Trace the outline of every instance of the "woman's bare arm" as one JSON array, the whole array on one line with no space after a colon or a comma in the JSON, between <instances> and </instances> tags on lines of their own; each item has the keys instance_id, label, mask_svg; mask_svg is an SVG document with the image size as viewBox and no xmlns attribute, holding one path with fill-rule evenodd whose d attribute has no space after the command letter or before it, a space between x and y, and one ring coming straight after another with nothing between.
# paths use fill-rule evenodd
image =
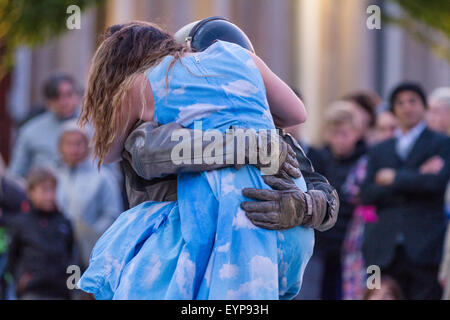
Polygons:
<instances>
[{"instance_id":1,"label":"woman's bare arm","mask_svg":"<svg viewBox=\"0 0 450 320\"><path fill-rule=\"evenodd\" d=\"M120 128L108 153L105 158L105 163L115 162L120 160L125 141L134 125L138 120L153 121L154 111L154 103L153 96L150 84L145 74L137 76L129 90L125 99L126 102L122 109L122 117L124 125ZM143 90L144 98L142 95L141 90ZM143 97L145 100L145 105L143 102Z\"/></svg>"},{"instance_id":2,"label":"woman's bare arm","mask_svg":"<svg viewBox=\"0 0 450 320\"><path fill-rule=\"evenodd\" d=\"M270 69L264 62L263 60L253 53L249 52L252 58L259 70L263 79L266 89L266 94L270 109L276 126L284 128L302 123L306 121L307 115L306 110L302 102L289 86L274 73Z\"/></svg>"}]
</instances>

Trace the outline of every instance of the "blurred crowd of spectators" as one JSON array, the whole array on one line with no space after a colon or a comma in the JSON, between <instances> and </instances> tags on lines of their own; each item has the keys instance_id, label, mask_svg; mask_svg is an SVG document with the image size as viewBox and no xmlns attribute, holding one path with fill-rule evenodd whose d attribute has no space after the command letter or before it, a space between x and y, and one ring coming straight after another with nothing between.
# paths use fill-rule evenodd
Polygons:
<instances>
[{"instance_id":1,"label":"blurred crowd of spectators","mask_svg":"<svg viewBox=\"0 0 450 320\"><path fill-rule=\"evenodd\" d=\"M450 87L437 88L428 97L419 83L404 82L395 87L385 102L374 92L355 92L331 104L327 110L324 123L325 145L319 149L303 144L316 170L325 176L338 191L340 199L339 217L334 228L322 233L316 232L316 243L313 256L305 271L303 286L298 299L450 299L450 231L444 241L448 216L450 212L450 190L449 186L450 168ZM367 281L372 281L374 266L380 271L381 290L369 290ZM297 127L291 131L301 140Z\"/></svg>"}]
</instances>

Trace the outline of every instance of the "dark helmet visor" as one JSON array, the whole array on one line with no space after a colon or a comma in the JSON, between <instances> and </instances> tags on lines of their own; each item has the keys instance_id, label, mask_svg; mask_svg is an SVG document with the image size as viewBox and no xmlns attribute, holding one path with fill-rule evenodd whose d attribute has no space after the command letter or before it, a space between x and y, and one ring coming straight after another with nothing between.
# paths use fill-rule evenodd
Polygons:
<instances>
[{"instance_id":1,"label":"dark helmet visor","mask_svg":"<svg viewBox=\"0 0 450 320\"><path fill-rule=\"evenodd\" d=\"M191 40L191 48L195 51L203 51L216 41L219 40L225 41L237 44L254 53L254 49L249 39L241 29L223 17L209 17L194 24L192 23L180 29L175 35L175 37L179 42L181 37L183 37L182 32L185 36L188 30L189 31L188 35L184 40Z\"/></svg>"}]
</instances>

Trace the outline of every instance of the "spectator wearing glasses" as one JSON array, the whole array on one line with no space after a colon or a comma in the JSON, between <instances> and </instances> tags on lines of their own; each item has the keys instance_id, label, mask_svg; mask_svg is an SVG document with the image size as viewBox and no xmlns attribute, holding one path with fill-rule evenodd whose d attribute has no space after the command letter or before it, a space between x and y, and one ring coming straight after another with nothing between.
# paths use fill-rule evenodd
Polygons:
<instances>
[{"instance_id":1,"label":"spectator wearing glasses","mask_svg":"<svg viewBox=\"0 0 450 320\"><path fill-rule=\"evenodd\" d=\"M28 174L31 168L38 165L54 168L58 165L59 161L58 146L58 134L63 124L69 119L73 119L77 116L77 112L80 102L80 92L74 79L69 74L57 74L50 77L46 82L43 89L46 101L47 111L37 116L28 122L19 130L18 137L13 150L11 162L9 168L10 173L14 176L23 178Z\"/></svg>"}]
</instances>

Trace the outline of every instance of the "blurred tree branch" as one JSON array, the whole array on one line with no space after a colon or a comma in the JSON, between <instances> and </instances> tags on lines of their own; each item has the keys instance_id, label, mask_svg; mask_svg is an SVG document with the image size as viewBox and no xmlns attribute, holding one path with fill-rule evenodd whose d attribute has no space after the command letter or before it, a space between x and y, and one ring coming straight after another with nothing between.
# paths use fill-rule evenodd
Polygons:
<instances>
[{"instance_id":1,"label":"blurred tree branch","mask_svg":"<svg viewBox=\"0 0 450 320\"><path fill-rule=\"evenodd\" d=\"M398 25L408 31L421 42L428 46L432 50L445 59L450 62L450 0L389 0L402 8L404 14L400 16L395 16L384 13L384 17L387 21Z\"/></svg>"},{"instance_id":2,"label":"blurred tree branch","mask_svg":"<svg viewBox=\"0 0 450 320\"><path fill-rule=\"evenodd\" d=\"M36 46L67 30L66 21L70 14L67 13L67 8L71 5L77 5L83 10L90 6L96 5L104 0L42 0L38 1L32 0L0 0L0 79L3 77L13 64L14 54L16 48L21 45Z\"/></svg>"}]
</instances>

